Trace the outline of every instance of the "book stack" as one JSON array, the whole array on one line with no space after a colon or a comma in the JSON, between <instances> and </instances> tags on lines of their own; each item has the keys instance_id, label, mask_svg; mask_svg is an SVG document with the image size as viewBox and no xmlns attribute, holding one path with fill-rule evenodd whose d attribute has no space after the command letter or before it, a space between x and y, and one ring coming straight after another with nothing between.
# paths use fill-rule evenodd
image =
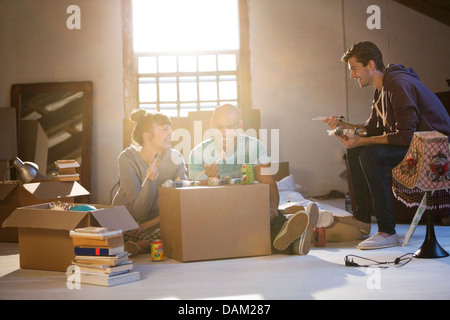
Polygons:
<instances>
[{"instance_id":1,"label":"book stack","mask_svg":"<svg viewBox=\"0 0 450 320\"><path fill-rule=\"evenodd\" d=\"M55 166L57 170L57 171L54 175L55 179L61 181L78 181L79 179L79 175L76 170L76 168L80 167L79 163L75 160L58 160L55 162Z\"/></svg>"},{"instance_id":2,"label":"book stack","mask_svg":"<svg viewBox=\"0 0 450 320\"><path fill-rule=\"evenodd\" d=\"M75 271L80 277L79 279L80 283L91 284L105 286L112 286L139 280L141 279L141 274L137 271L133 271L133 265L131 260L129 260L129 253L124 250L124 246L122 230L99 227L86 227L84 228L77 228L71 231L70 234L74 247L75 258L73 263ZM73 274L67 274L68 277Z\"/></svg>"}]
</instances>

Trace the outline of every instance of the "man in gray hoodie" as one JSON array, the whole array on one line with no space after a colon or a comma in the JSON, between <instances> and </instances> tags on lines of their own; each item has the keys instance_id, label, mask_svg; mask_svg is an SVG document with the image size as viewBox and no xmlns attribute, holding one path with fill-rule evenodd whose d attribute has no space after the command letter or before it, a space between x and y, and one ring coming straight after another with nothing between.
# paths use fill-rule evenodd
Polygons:
<instances>
[{"instance_id":1,"label":"man in gray hoodie","mask_svg":"<svg viewBox=\"0 0 450 320\"><path fill-rule=\"evenodd\" d=\"M347 158L350 176L353 187L356 206L354 213L354 218L350 223L358 226L363 233L369 235L372 211L371 198L367 195L371 194L374 202L374 214L377 219L378 232L358 245L359 249L374 249L400 245L395 229L395 221L392 210L391 188L387 174L402 161L407 152L415 131L438 131L448 136L450 135L450 117L438 97L421 82L417 74L410 68L406 68L402 65L391 64L385 69L381 53L377 46L370 42L360 42L353 45L342 57L342 61L348 64L351 78L356 79L361 87L373 86L375 89L371 115L364 125L357 125L345 122L335 117L328 117L322 120L332 128L359 130L359 135L348 133L343 136L338 136L347 148Z\"/></svg>"}]
</instances>

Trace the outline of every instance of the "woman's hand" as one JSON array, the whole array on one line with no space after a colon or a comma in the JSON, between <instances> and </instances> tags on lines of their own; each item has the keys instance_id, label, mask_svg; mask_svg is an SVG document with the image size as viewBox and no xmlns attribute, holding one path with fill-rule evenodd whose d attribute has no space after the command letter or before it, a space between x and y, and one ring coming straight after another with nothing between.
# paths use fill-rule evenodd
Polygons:
<instances>
[{"instance_id":1,"label":"woman's hand","mask_svg":"<svg viewBox=\"0 0 450 320\"><path fill-rule=\"evenodd\" d=\"M138 228L131 231L130 230L130 235L134 237L136 237L140 235L142 233L151 228L160 224L160 216L158 216L154 218L145 222L141 223Z\"/></svg>"},{"instance_id":2,"label":"woman's hand","mask_svg":"<svg viewBox=\"0 0 450 320\"><path fill-rule=\"evenodd\" d=\"M156 164L150 164L146 172L146 178L151 181L153 181L157 179L159 175Z\"/></svg>"},{"instance_id":3,"label":"woman's hand","mask_svg":"<svg viewBox=\"0 0 450 320\"><path fill-rule=\"evenodd\" d=\"M141 233L145 231L143 227L142 226L141 224L139 227L140 228L135 229L130 231L130 236L134 237L138 237Z\"/></svg>"}]
</instances>

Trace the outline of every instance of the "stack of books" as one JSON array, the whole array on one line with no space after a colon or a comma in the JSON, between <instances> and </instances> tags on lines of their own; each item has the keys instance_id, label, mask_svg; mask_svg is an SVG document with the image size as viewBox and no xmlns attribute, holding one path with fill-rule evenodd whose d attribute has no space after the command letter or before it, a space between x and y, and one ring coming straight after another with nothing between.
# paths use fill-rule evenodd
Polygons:
<instances>
[{"instance_id":1,"label":"stack of books","mask_svg":"<svg viewBox=\"0 0 450 320\"><path fill-rule=\"evenodd\" d=\"M75 258L73 262L74 268L72 268L80 277L79 279L80 283L91 284L105 286L111 286L136 281L141 279L141 274L137 271L133 271L133 265L131 260L129 260L129 253L124 250L124 244L122 230L99 227L87 227L83 228L77 228L71 231L70 234L74 247ZM67 274L67 277L72 276L72 274Z\"/></svg>"},{"instance_id":2,"label":"stack of books","mask_svg":"<svg viewBox=\"0 0 450 320\"><path fill-rule=\"evenodd\" d=\"M75 160L58 160L55 162L55 166L57 170L58 171L53 174L56 180L63 181L77 181L80 179L76 168L80 167L79 163Z\"/></svg>"}]
</instances>

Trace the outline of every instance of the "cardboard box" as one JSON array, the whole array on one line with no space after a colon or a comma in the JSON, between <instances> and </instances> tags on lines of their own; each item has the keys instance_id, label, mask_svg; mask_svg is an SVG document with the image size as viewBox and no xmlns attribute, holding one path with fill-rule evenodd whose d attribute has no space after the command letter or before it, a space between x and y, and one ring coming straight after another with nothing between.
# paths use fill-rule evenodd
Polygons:
<instances>
[{"instance_id":1,"label":"cardboard box","mask_svg":"<svg viewBox=\"0 0 450 320\"><path fill-rule=\"evenodd\" d=\"M0 223L3 223L11 213L17 208L41 203L45 203L55 201L70 202L74 202L74 197L87 195L90 193L78 183L74 181L65 182L50 180L43 182L37 182L24 184L17 180L15 181L7 181L4 183L0 183ZM0 228L0 241L18 242L18 237L17 228Z\"/></svg>"},{"instance_id":2,"label":"cardboard box","mask_svg":"<svg viewBox=\"0 0 450 320\"><path fill-rule=\"evenodd\" d=\"M74 258L74 248L71 239L69 235L69 231L79 227L94 226L98 226L119 229L125 231L138 228L137 224L124 206L113 206L93 205L98 209L85 212L55 210L51 210L49 203L18 208L13 212L3 224L3 226L15 227L19 227L19 245L20 267L28 269L35 269L57 271L66 271L67 267L71 264Z\"/></svg>"},{"instance_id":3,"label":"cardboard box","mask_svg":"<svg viewBox=\"0 0 450 320\"><path fill-rule=\"evenodd\" d=\"M35 120L21 120L19 133L18 134L18 150L19 158L24 161L30 161L38 165L39 169L38 172L43 176L47 176L48 141L48 138L40 123Z\"/></svg>"},{"instance_id":4,"label":"cardboard box","mask_svg":"<svg viewBox=\"0 0 450 320\"><path fill-rule=\"evenodd\" d=\"M252 185L230 185L211 187L169 188L159 188L159 197L161 236L164 246L164 255L182 262L216 259L266 255L271 254L269 188L267 184L254 184Z\"/></svg>"}]
</instances>

